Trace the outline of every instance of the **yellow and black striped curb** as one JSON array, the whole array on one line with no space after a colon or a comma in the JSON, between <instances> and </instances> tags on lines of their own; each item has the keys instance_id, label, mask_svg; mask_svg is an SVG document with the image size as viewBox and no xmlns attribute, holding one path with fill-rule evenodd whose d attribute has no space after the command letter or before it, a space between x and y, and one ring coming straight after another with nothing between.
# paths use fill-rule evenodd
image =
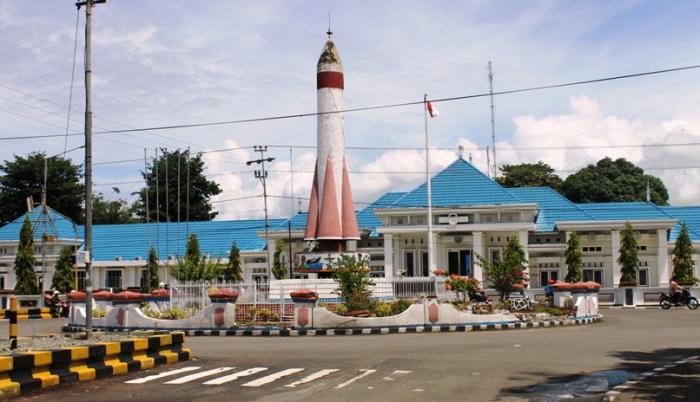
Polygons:
<instances>
[{"instance_id":1,"label":"yellow and black striped curb","mask_svg":"<svg viewBox=\"0 0 700 402\"><path fill-rule=\"evenodd\" d=\"M152 368L157 365L191 360L191 351L183 347L185 332L173 332L166 334L162 334L116 342L108 342L87 346L79 346L47 351L35 351L19 353L8 356L0 356L0 400L21 395L31 391L51 387L59 384L90 380L126 374L134 371Z\"/></svg>"},{"instance_id":2,"label":"yellow and black striped curb","mask_svg":"<svg viewBox=\"0 0 700 402\"><path fill-rule=\"evenodd\" d=\"M52 308L45 307L47 308L25 308L17 309L17 320L36 319L49 319L58 317L57 310L58 309ZM0 310L0 319L9 319L11 315L12 311L8 309L4 310Z\"/></svg>"}]
</instances>

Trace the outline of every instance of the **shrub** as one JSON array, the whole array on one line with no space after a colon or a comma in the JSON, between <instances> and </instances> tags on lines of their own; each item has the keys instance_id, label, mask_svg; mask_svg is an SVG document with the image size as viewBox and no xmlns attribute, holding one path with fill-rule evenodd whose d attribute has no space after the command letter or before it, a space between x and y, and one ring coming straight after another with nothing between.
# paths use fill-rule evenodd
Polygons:
<instances>
[{"instance_id":1,"label":"shrub","mask_svg":"<svg viewBox=\"0 0 700 402\"><path fill-rule=\"evenodd\" d=\"M339 304L336 306L335 313L339 315L344 315L348 313L349 311L346 305L342 304Z\"/></svg>"},{"instance_id":2,"label":"shrub","mask_svg":"<svg viewBox=\"0 0 700 402\"><path fill-rule=\"evenodd\" d=\"M560 309L555 307L545 306L536 306L533 311L535 313L546 313L551 315L552 316L561 316L564 312Z\"/></svg>"},{"instance_id":3,"label":"shrub","mask_svg":"<svg viewBox=\"0 0 700 402\"><path fill-rule=\"evenodd\" d=\"M493 288L498 292L501 299L505 299L513 290L515 284L522 283L526 283L530 280L524 270L527 266L527 261L525 258L525 253L522 246L516 237L512 237L508 242L501 259L492 263L487 261L483 256L477 255L477 264L483 268L484 277L493 284Z\"/></svg>"},{"instance_id":4,"label":"shrub","mask_svg":"<svg viewBox=\"0 0 700 402\"><path fill-rule=\"evenodd\" d=\"M392 305L388 303L384 302L378 302L376 303L375 303L371 312L373 317L374 316L379 317L383 317L393 315Z\"/></svg>"},{"instance_id":5,"label":"shrub","mask_svg":"<svg viewBox=\"0 0 700 402\"><path fill-rule=\"evenodd\" d=\"M106 315L106 309L94 309L92 315L93 318L104 318Z\"/></svg>"},{"instance_id":6,"label":"shrub","mask_svg":"<svg viewBox=\"0 0 700 402\"><path fill-rule=\"evenodd\" d=\"M479 289L479 282L474 278L465 277L461 277L456 275L452 275L446 279L445 286L447 290L453 291L456 295L458 300L463 303L468 303L469 300L468 295L471 293L476 293Z\"/></svg>"},{"instance_id":7,"label":"shrub","mask_svg":"<svg viewBox=\"0 0 700 402\"><path fill-rule=\"evenodd\" d=\"M276 322L280 321L280 315L277 313L271 313L270 318L271 321Z\"/></svg>"},{"instance_id":8,"label":"shrub","mask_svg":"<svg viewBox=\"0 0 700 402\"><path fill-rule=\"evenodd\" d=\"M189 311L175 307L171 307L161 312L160 317L161 319L165 319L174 320L186 318L192 315L193 311Z\"/></svg>"},{"instance_id":9,"label":"shrub","mask_svg":"<svg viewBox=\"0 0 700 402\"><path fill-rule=\"evenodd\" d=\"M391 306L392 311L392 315L396 315L401 313L409 308L412 303L408 300L406 299L398 299L392 303Z\"/></svg>"},{"instance_id":10,"label":"shrub","mask_svg":"<svg viewBox=\"0 0 700 402\"><path fill-rule=\"evenodd\" d=\"M256 307L253 306L249 308L249 313L250 319L251 321L255 321L257 318L257 311Z\"/></svg>"},{"instance_id":11,"label":"shrub","mask_svg":"<svg viewBox=\"0 0 700 402\"><path fill-rule=\"evenodd\" d=\"M261 308L258 314L261 320L263 321L267 321L269 318L271 314L269 310L265 308Z\"/></svg>"},{"instance_id":12,"label":"shrub","mask_svg":"<svg viewBox=\"0 0 700 402\"><path fill-rule=\"evenodd\" d=\"M372 303L369 299L371 292L370 287L375 284L369 277L369 267L367 258L343 255L331 263L332 276L338 285L336 291L343 300L345 305L349 311L360 310L371 310Z\"/></svg>"}]
</instances>

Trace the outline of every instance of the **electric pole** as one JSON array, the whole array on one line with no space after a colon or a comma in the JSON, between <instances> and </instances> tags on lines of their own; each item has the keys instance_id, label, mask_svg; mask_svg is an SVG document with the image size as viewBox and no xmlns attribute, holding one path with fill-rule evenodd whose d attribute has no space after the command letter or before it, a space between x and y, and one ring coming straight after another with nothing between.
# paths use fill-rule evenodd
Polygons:
<instances>
[{"instance_id":1,"label":"electric pole","mask_svg":"<svg viewBox=\"0 0 700 402\"><path fill-rule=\"evenodd\" d=\"M85 235L84 243L86 295L86 337L89 337L92 330L92 290L91 267L92 263L91 259L92 243L92 118L91 95L91 42L92 20L92 9L95 4L103 3L107 0L86 0L75 3L78 8L85 6L86 17L85 34L85 51L84 55L85 85L85 173Z\"/></svg>"},{"instance_id":2,"label":"electric pole","mask_svg":"<svg viewBox=\"0 0 700 402\"><path fill-rule=\"evenodd\" d=\"M265 236L267 253L266 258L267 271L268 283L272 277L271 263L270 259L269 236L268 211L266 185L266 180L268 173L265 168L265 162L271 162L276 159L271 157L265 158L263 153L267 152L267 146L254 146L254 152L260 152L260 158L256 160L251 160L246 162L246 165L257 164L261 165L261 169L253 171L255 178L261 180L263 187L264 208L265 220Z\"/></svg>"}]
</instances>

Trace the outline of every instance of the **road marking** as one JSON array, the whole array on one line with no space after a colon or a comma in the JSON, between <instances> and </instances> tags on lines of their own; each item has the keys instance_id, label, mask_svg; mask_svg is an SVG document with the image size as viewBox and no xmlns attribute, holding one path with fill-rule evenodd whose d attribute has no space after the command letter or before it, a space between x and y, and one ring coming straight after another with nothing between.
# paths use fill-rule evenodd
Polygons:
<instances>
[{"instance_id":1,"label":"road marking","mask_svg":"<svg viewBox=\"0 0 700 402\"><path fill-rule=\"evenodd\" d=\"M148 382L154 380L170 376L176 375L182 373L200 369L202 367L194 366L186 367L170 371L169 371L154 375L150 375L145 377L124 382L130 384L140 384Z\"/></svg>"},{"instance_id":2,"label":"road marking","mask_svg":"<svg viewBox=\"0 0 700 402\"><path fill-rule=\"evenodd\" d=\"M241 386L250 387L258 387L272 382L283 377L291 375L300 372L304 370L304 368L291 368L275 373L271 374L265 377L243 384Z\"/></svg>"},{"instance_id":3,"label":"road marking","mask_svg":"<svg viewBox=\"0 0 700 402\"><path fill-rule=\"evenodd\" d=\"M394 381L394 378L392 377L390 376L398 376L405 375L410 373L413 371L407 370L394 370L390 375L383 378L384 380L389 381Z\"/></svg>"},{"instance_id":4,"label":"road marking","mask_svg":"<svg viewBox=\"0 0 700 402\"><path fill-rule=\"evenodd\" d=\"M221 367L219 368L213 369L198 373L193 374L173 380L164 383L166 384L183 384L195 380L205 377L229 371L234 369L234 367Z\"/></svg>"},{"instance_id":5,"label":"road marking","mask_svg":"<svg viewBox=\"0 0 700 402\"><path fill-rule=\"evenodd\" d=\"M338 389L343 388L359 380L376 372L378 370L368 369L361 369L362 374L360 374L334 387L334 388Z\"/></svg>"},{"instance_id":6,"label":"road marking","mask_svg":"<svg viewBox=\"0 0 700 402\"><path fill-rule=\"evenodd\" d=\"M208 381L203 383L203 385L219 385L233 381L243 377L249 376L260 372L268 370L268 368L262 367L256 367L254 368L248 369L228 375L214 379Z\"/></svg>"},{"instance_id":7,"label":"road marking","mask_svg":"<svg viewBox=\"0 0 700 402\"><path fill-rule=\"evenodd\" d=\"M284 387L295 387L304 384L308 383L315 380L327 376L340 370L338 369L324 369L310 375L295 382L289 384Z\"/></svg>"}]
</instances>

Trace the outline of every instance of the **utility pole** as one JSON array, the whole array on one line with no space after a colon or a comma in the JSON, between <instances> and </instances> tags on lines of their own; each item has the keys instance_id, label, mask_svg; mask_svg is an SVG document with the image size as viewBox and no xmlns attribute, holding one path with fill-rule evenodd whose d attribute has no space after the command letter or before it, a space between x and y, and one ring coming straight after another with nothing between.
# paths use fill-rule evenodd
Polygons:
<instances>
[{"instance_id":1,"label":"utility pole","mask_svg":"<svg viewBox=\"0 0 700 402\"><path fill-rule=\"evenodd\" d=\"M492 147L493 157L493 178L495 179L497 176L496 146L495 143L496 139L495 132L494 105L493 96L493 77L492 64L490 60L488 63L488 75L490 90L489 88L490 104L491 130Z\"/></svg>"},{"instance_id":2,"label":"utility pole","mask_svg":"<svg viewBox=\"0 0 700 402\"><path fill-rule=\"evenodd\" d=\"M86 0L75 3L78 8L85 6L86 17L85 34L85 51L84 55L85 61L85 130L85 228L84 251L85 255L86 307L86 337L89 337L92 330L92 288L91 269L92 263L91 259L92 245L92 117L91 94L91 42L92 20L92 9L95 4L106 3L106 0Z\"/></svg>"},{"instance_id":3,"label":"utility pole","mask_svg":"<svg viewBox=\"0 0 700 402\"><path fill-rule=\"evenodd\" d=\"M268 281L270 281L272 277L269 243L268 204L267 203L266 180L268 173L265 168L265 162L271 162L276 159L271 157L265 158L263 153L267 152L267 146L254 146L254 152L260 152L260 158L256 160L251 160L246 162L247 167L253 164L260 164L262 169L254 171L255 178L261 180L263 188L265 223L265 228L266 250L267 250L266 257L267 273Z\"/></svg>"}]
</instances>

